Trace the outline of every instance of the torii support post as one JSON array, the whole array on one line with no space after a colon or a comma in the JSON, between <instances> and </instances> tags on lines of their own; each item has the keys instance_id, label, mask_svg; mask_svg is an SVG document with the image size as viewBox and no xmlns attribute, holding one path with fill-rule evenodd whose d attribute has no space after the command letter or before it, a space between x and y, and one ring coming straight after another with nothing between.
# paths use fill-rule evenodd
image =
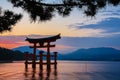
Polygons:
<instances>
[{"instance_id":1,"label":"torii support post","mask_svg":"<svg viewBox=\"0 0 120 80\"><path fill-rule=\"evenodd\" d=\"M41 71L42 69L43 71L43 51L40 51L39 53L40 59L39 67Z\"/></svg>"},{"instance_id":2,"label":"torii support post","mask_svg":"<svg viewBox=\"0 0 120 80\"><path fill-rule=\"evenodd\" d=\"M28 54L29 56L28 52L25 52L25 69L28 69L28 56L29 58Z\"/></svg>"},{"instance_id":3,"label":"torii support post","mask_svg":"<svg viewBox=\"0 0 120 80\"><path fill-rule=\"evenodd\" d=\"M33 51L34 49L33 53L33 57L32 68L35 69L36 67L36 43L34 43L34 47Z\"/></svg>"},{"instance_id":4,"label":"torii support post","mask_svg":"<svg viewBox=\"0 0 120 80\"><path fill-rule=\"evenodd\" d=\"M57 52L54 52L54 69L57 69Z\"/></svg>"},{"instance_id":5,"label":"torii support post","mask_svg":"<svg viewBox=\"0 0 120 80\"><path fill-rule=\"evenodd\" d=\"M48 42L47 45L47 70L50 70L51 69L50 64L51 63L50 60L50 42Z\"/></svg>"}]
</instances>

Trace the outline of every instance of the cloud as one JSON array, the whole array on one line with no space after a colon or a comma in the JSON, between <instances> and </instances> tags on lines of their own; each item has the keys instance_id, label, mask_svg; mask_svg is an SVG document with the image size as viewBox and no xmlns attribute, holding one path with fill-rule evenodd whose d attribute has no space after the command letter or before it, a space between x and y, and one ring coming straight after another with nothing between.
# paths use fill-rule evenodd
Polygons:
<instances>
[{"instance_id":1,"label":"cloud","mask_svg":"<svg viewBox=\"0 0 120 80\"><path fill-rule=\"evenodd\" d=\"M11 49L16 47L23 46L30 46L30 42L29 44L26 40L25 42L26 36L16 36L12 35L14 36L0 36L0 47L3 47ZM55 42L56 46L55 48L51 48L51 51L58 51L60 53L65 53L70 51L71 52L70 50L74 50L77 48L63 44L57 44L57 42ZM42 36L42 38L47 36L51 36L49 35L28 35L28 37L37 38L41 38ZM39 48L42 50L46 50L47 49L43 49Z\"/></svg>"},{"instance_id":2,"label":"cloud","mask_svg":"<svg viewBox=\"0 0 120 80\"><path fill-rule=\"evenodd\" d=\"M96 17L100 17L98 19L100 18L102 19L106 19L111 17L116 18L120 18L120 5L116 6L114 6L108 5L108 6L98 11L98 13ZM102 17L102 18L101 18L101 17Z\"/></svg>"},{"instance_id":3,"label":"cloud","mask_svg":"<svg viewBox=\"0 0 120 80\"><path fill-rule=\"evenodd\" d=\"M113 36L118 35L120 31L120 26L119 28L120 24L120 8L119 8L120 6L115 6L117 7L111 6L107 6L107 7L102 9L101 11L100 9L96 16L90 19L90 18L85 19L84 21L80 21L76 23L71 23L73 24L68 25L71 30L71 28L77 31L80 30L80 31L89 30L93 31L93 33L91 32L93 34L90 34L92 35L86 34L90 36L87 37L100 37ZM95 29L97 33L94 33Z\"/></svg>"},{"instance_id":4,"label":"cloud","mask_svg":"<svg viewBox=\"0 0 120 80\"><path fill-rule=\"evenodd\" d=\"M106 37L63 37L62 35L61 39L60 39L55 42L56 46L55 48L51 48L51 51L58 51L60 53L66 53L71 52L77 49L84 48L100 47L111 47L115 48L120 49L120 36L118 35L114 36ZM27 46L31 45L29 43L25 41L25 36L0 36L0 47L11 48L9 49L21 46L26 46L27 44ZM42 35L37 35L37 37L40 36Z\"/></svg>"},{"instance_id":5,"label":"cloud","mask_svg":"<svg viewBox=\"0 0 120 80\"><path fill-rule=\"evenodd\" d=\"M106 31L107 32L119 32L120 30L120 18L108 18L104 20L95 24L92 24L80 26L75 26L80 29L84 28L95 29L102 29Z\"/></svg>"},{"instance_id":6,"label":"cloud","mask_svg":"<svg viewBox=\"0 0 120 80\"><path fill-rule=\"evenodd\" d=\"M25 36L0 36L0 47L10 48L8 49L14 48L19 46L26 45L29 43L25 42Z\"/></svg>"},{"instance_id":7,"label":"cloud","mask_svg":"<svg viewBox=\"0 0 120 80\"><path fill-rule=\"evenodd\" d=\"M14 35L10 35L12 36L0 36L0 47L10 48L8 49L14 48L19 46L23 46L28 45L30 44L26 41L25 42L26 36L22 35L21 36L19 35L20 36ZM38 37L42 37L47 36L49 35L29 35L26 37L36 37L34 38Z\"/></svg>"},{"instance_id":8,"label":"cloud","mask_svg":"<svg viewBox=\"0 0 120 80\"><path fill-rule=\"evenodd\" d=\"M72 28L74 25L74 28L76 28L80 30L85 29L99 30L101 30L101 32L98 32L99 37L101 35L102 36L106 36L120 34L120 18L109 17L111 18L107 18L99 22L92 24L91 23L89 24L82 23L78 24L78 23L73 25ZM97 38L97 35L96 36Z\"/></svg>"}]
</instances>

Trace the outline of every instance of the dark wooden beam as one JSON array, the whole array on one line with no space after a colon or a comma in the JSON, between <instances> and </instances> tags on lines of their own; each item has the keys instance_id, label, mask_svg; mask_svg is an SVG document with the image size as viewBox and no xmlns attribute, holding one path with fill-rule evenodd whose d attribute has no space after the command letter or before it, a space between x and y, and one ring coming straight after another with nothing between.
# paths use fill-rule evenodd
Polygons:
<instances>
[{"instance_id":1,"label":"dark wooden beam","mask_svg":"<svg viewBox=\"0 0 120 80\"><path fill-rule=\"evenodd\" d=\"M32 64L34 62L30 61L29 62L25 62L25 64ZM54 62L49 63L52 65L55 64L57 64L57 61L56 63ZM47 64L47 62L43 62L43 63L40 64L44 64L43 65ZM35 64L39 64L41 63L39 62L35 62Z\"/></svg>"},{"instance_id":2,"label":"dark wooden beam","mask_svg":"<svg viewBox=\"0 0 120 80\"><path fill-rule=\"evenodd\" d=\"M55 47L55 45L49 45L51 46L46 45L44 46L36 46L36 48L44 48L51 47ZM34 46L30 46L30 48L34 48Z\"/></svg>"}]
</instances>

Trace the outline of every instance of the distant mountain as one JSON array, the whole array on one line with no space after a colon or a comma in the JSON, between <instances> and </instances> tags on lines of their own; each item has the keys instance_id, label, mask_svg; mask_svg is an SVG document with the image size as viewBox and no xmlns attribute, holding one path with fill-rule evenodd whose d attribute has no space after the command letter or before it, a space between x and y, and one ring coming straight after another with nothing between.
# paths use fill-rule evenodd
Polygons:
<instances>
[{"instance_id":1,"label":"distant mountain","mask_svg":"<svg viewBox=\"0 0 120 80\"><path fill-rule=\"evenodd\" d=\"M120 61L120 50L114 49L115 48L105 47L101 47L99 48L95 48L83 49L79 49L73 52L65 54L58 54L58 60L74 60L89 61ZM31 53L33 53L33 49L32 49L27 46L22 46L20 47L14 48L13 51L21 51L22 53L27 51ZM40 50L37 49L37 54L38 54Z\"/></svg>"},{"instance_id":2,"label":"distant mountain","mask_svg":"<svg viewBox=\"0 0 120 80\"><path fill-rule=\"evenodd\" d=\"M62 55L63 54L58 55L58 59L65 60L78 60L93 61L120 61L120 50L119 50L112 48L104 47L100 47L102 48L94 48L84 49L80 49L70 53Z\"/></svg>"},{"instance_id":3,"label":"distant mountain","mask_svg":"<svg viewBox=\"0 0 120 80\"><path fill-rule=\"evenodd\" d=\"M21 51L22 53L26 52L33 53L33 48L31 48L28 46L21 46L19 47L11 49L14 51ZM36 49L36 53L39 54L40 50Z\"/></svg>"}]
</instances>

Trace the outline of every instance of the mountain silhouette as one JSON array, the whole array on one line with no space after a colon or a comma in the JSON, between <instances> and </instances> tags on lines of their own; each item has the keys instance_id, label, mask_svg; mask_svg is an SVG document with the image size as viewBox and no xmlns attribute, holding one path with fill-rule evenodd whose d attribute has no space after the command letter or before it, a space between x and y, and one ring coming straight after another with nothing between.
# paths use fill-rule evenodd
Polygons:
<instances>
[{"instance_id":1,"label":"mountain silhouette","mask_svg":"<svg viewBox=\"0 0 120 80\"><path fill-rule=\"evenodd\" d=\"M106 47L103 47L99 48L95 48L83 49L79 49L73 52L66 54L62 54L58 55L58 59L65 60L77 60L92 61L116 61L120 60L120 50L119 50L112 48Z\"/></svg>"},{"instance_id":2,"label":"mountain silhouette","mask_svg":"<svg viewBox=\"0 0 120 80\"><path fill-rule=\"evenodd\" d=\"M11 50L16 51L21 51L22 53L26 52L33 53L33 48L31 48L28 46L21 46L19 47L14 48ZM36 55L37 53L38 55L41 50L36 49Z\"/></svg>"},{"instance_id":3,"label":"mountain silhouette","mask_svg":"<svg viewBox=\"0 0 120 80\"><path fill-rule=\"evenodd\" d=\"M79 49L73 52L65 54L58 54L58 60L74 60L89 61L120 61L120 50L115 49L110 47L101 47L97 48L93 48L83 49ZM31 48L28 47L30 46L19 46L21 47L14 48L13 51L21 51L22 53L28 51L29 53L33 53L33 49ZM37 51L37 55L38 54L40 50L37 49L36 53Z\"/></svg>"},{"instance_id":4,"label":"mountain silhouette","mask_svg":"<svg viewBox=\"0 0 120 80\"><path fill-rule=\"evenodd\" d=\"M23 53L19 51L15 51L8 49L0 47L0 63L3 62L9 62L17 60L25 60L25 54L23 54Z\"/></svg>"}]
</instances>

